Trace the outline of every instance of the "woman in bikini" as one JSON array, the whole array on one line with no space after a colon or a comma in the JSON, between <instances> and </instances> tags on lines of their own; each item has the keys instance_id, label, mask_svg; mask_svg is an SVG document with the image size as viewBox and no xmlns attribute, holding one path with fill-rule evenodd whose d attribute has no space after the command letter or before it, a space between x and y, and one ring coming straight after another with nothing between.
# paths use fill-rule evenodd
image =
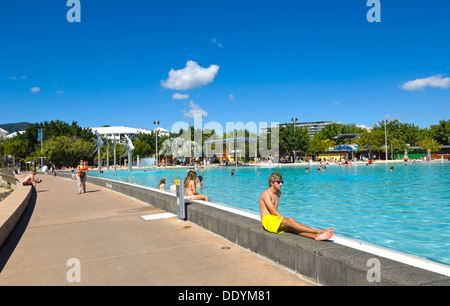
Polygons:
<instances>
[{"instance_id":1,"label":"woman in bikini","mask_svg":"<svg viewBox=\"0 0 450 306\"><path fill-rule=\"evenodd\" d=\"M189 171L189 172L185 181L184 185L185 195L188 200L200 200L209 201L209 197L208 196L199 194L196 190L196 181L197 173L194 171Z\"/></svg>"}]
</instances>

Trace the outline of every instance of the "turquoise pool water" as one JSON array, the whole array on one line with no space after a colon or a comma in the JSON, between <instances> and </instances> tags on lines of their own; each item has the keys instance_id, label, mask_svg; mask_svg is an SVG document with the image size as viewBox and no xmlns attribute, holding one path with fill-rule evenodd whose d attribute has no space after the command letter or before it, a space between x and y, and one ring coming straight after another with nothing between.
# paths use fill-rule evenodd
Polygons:
<instances>
[{"instance_id":1,"label":"turquoise pool water","mask_svg":"<svg viewBox=\"0 0 450 306\"><path fill-rule=\"evenodd\" d=\"M323 228L334 227L336 234L378 245L438 262L450 265L450 162L433 162L429 163L417 162L406 166L402 163L351 166L353 167L331 165L327 167L325 172L317 172L317 166L310 167L310 172L305 172L306 166L286 166L270 168L238 167L209 168L204 172L196 172L203 177L204 186L198 192L208 195L211 202L224 204L245 211L259 214L258 200L262 191L268 188L267 180L270 173L277 170L283 177L284 182L279 210L284 216L295 218L298 222L314 227ZM138 171L119 171L116 177L112 171L106 172L100 176L156 188L161 178L166 178L166 191L176 178L186 178L187 169L165 169L148 172ZM231 169L235 169L237 175L229 176ZM391 165L395 167L394 171L390 172ZM99 173L88 173L97 176ZM261 177L256 174L261 171Z\"/></svg>"}]
</instances>

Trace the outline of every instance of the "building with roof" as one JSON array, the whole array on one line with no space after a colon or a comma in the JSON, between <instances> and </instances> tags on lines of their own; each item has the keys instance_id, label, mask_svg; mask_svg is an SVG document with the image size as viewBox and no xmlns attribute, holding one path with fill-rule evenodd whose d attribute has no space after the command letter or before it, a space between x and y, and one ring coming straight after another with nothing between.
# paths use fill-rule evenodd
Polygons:
<instances>
[{"instance_id":1,"label":"building with roof","mask_svg":"<svg viewBox=\"0 0 450 306\"><path fill-rule=\"evenodd\" d=\"M11 133L4 137L8 138L12 138L24 133L26 132L24 131L16 131L12 133Z\"/></svg>"},{"instance_id":2,"label":"building with roof","mask_svg":"<svg viewBox=\"0 0 450 306\"><path fill-rule=\"evenodd\" d=\"M0 129L0 137L6 137L9 133L9 132L1 128Z\"/></svg>"},{"instance_id":3,"label":"building with roof","mask_svg":"<svg viewBox=\"0 0 450 306\"><path fill-rule=\"evenodd\" d=\"M309 131L309 136L311 137L318 133L321 129L327 125L332 124L332 121L317 121L313 122L295 122L295 126L297 128L302 128L307 127ZM260 133L263 134L267 134L268 129L270 129L270 127L261 128L263 127L260 128ZM281 127L285 127L293 125L294 123L281 123L277 126Z\"/></svg>"}]
</instances>

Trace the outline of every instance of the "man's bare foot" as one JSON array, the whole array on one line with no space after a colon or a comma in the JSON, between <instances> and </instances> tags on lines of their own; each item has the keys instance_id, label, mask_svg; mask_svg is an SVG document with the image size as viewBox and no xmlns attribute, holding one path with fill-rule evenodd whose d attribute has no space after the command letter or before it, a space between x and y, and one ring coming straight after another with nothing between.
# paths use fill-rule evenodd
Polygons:
<instances>
[{"instance_id":1,"label":"man's bare foot","mask_svg":"<svg viewBox=\"0 0 450 306\"><path fill-rule=\"evenodd\" d=\"M333 233L334 233L334 228L333 227L328 229L322 230L318 230L318 234L322 234L330 231Z\"/></svg>"},{"instance_id":2,"label":"man's bare foot","mask_svg":"<svg viewBox=\"0 0 450 306\"><path fill-rule=\"evenodd\" d=\"M330 228L330 229L324 231L316 237L315 238L316 241L319 241L328 240L333 236L334 232L334 228Z\"/></svg>"}]
</instances>

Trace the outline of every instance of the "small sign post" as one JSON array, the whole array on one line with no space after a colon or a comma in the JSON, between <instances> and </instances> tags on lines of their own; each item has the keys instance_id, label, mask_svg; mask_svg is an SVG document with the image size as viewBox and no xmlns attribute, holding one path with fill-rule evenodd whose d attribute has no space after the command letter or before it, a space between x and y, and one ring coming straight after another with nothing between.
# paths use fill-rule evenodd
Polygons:
<instances>
[{"instance_id":1,"label":"small sign post","mask_svg":"<svg viewBox=\"0 0 450 306\"><path fill-rule=\"evenodd\" d=\"M176 189L177 209L177 215L180 220L186 220L186 210L184 194L184 184L182 179L177 179L179 180L175 180Z\"/></svg>"}]
</instances>

